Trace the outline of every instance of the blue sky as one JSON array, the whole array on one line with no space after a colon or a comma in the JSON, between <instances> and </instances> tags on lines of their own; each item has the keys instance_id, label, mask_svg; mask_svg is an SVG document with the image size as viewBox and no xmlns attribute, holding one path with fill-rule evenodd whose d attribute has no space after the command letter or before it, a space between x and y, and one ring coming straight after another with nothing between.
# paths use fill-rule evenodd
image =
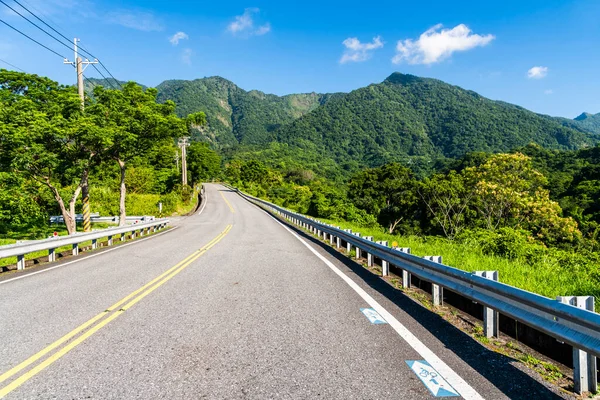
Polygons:
<instances>
[{"instance_id":1,"label":"blue sky","mask_svg":"<svg viewBox=\"0 0 600 400\"><path fill-rule=\"evenodd\" d=\"M69 37L80 36L82 46L101 59L115 77L154 86L167 79L192 79L219 74L247 90L254 89L276 94L348 91L383 80L394 71L436 78L477 92L489 98L511 102L540 113L573 118L582 112L600 113L600 0L565 1L545 0L378 2L274 1L247 2L234 0L225 2L172 1L17 0ZM0 58L29 72L48 76L63 83L73 83L76 75L60 58L24 38L4 25L0 25ZM73 53L0 4L0 18L71 59ZM98 76L91 67L85 74L90 77ZM2 0L19 10L13 0Z\"/></svg>"}]
</instances>

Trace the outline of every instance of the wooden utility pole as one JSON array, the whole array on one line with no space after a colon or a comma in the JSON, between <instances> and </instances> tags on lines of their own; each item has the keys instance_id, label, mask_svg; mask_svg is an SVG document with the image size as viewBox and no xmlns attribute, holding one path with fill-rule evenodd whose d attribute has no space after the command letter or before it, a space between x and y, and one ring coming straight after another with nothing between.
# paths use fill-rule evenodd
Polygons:
<instances>
[{"instance_id":1,"label":"wooden utility pole","mask_svg":"<svg viewBox=\"0 0 600 400\"><path fill-rule=\"evenodd\" d=\"M183 137L178 140L178 145L181 149L181 158L182 164L181 162L182 170L182 185L184 186L188 184L187 173L187 153L186 148L190 145L189 141L190 137Z\"/></svg>"},{"instance_id":2,"label":"wooden utility pole","mask_svg":"<svg viewBox=\"0 0 600 400\"><path fill-rule=\"evenodd\" d=\"M76 68L78 92L81 102L81 108L84 109L85 104L84 83L83 74L86 68L91 64L97 64L98 60L90 61L87 58L84 62L78 54L78 48L77 43L80 39L74 37L74 62L71 62L67 59L64 60L64 64L68 64L73 66ZM91 232L91 217L89 197L89 187L87 177L82 184L82 204L83 224L84 232Z\"/></svg>"}]
</instances>

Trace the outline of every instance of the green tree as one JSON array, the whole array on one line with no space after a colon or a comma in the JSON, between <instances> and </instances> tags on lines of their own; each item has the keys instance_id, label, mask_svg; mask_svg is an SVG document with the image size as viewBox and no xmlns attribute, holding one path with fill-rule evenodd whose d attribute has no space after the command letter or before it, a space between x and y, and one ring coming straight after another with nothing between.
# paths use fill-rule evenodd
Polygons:
<instances>
[{"instance_id":1,"label":"green tree","mask_svg":"<svg viewBox=\"0 0 600 400\"><path fill-rule=\"evenodd\" d=\"M389 233L393 233L401 222L410 219L414 219L417 211L417 183L413 176L411 170L398 163L391 163L378 168L363 171L354 176L349 184L349 196L357 207L361 208L376 216L380 224L386 227Z\"/></svg>"},{"instance_id":2,"label":"green tree","mask_svg":"<svg viewBox=\"0 0 600 400\"><path fill-rule=\"evenodd\" d=\"M458 174L454 170L447 174L437 174L425 180L419 190L419 194L431 216L440 227L446 237L452 239L462 232L467 226L470 209L469 207L476 190L473 186L466 184L463 174Z\"/></svg>"},{"instance_id":3,"label":"green tree","mask_svg":"<svg viewBox=\"0 0 600 400\"><path fill-rule=\"evenodd\" d=\"M69 234L76 232L75 203L83 187L87 184L90 168L96 162L99 151L105 144L104 135L91 119L82 113L80 101L74 88L63 86L49 79L28 74L0 70L0 141L4 162L9 158L10 167L15 171L49 188L53 195L63 217ZM69 197L68 209L64 199L65 195Z\"/></svg>"},{"instance_id":4,"label":"green tree","mask_svg":"<svg viewBox=\"0 0 600 400\"><path fill-rule=\"evenodd\" d=\"M143 89L132 81L123 86L123 90L108 90L98 85L94 90L95 102L88 106L86 111L95 117L95 123L102 128L110 141L104 152L104 156L116 161L120 170L119 224L124 226L126 215L125 197L126 193L126 171L129 162L136 157L144 154L155 146L182 136L187 132L186 122L175 116L175 105L171 100L159 105L156 101L157 89Z\"/></svg>"},{"instance_id":5,"label":"green tree","mask_svg":"<svg viewBox=\"0 0 600 400\"><path fill-rule=\"evenodd\" d=\"M188 168L191 174L192 183L195 184L215 178L219 175L221 168L221 158L216 152L210 149L208 143L198 142L192 142L187 150L187 156Z\"/></svg>"}]
</instances>

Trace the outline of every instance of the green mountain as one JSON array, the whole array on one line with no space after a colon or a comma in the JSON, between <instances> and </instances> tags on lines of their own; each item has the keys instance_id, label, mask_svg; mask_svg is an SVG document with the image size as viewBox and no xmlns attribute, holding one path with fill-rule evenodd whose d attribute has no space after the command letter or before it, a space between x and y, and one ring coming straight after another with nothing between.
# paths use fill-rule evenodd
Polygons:
<instances>
[{"instance_id":1,"label":"green mountain","mask_svg":"<svg viewBox=\"0 0 600 400\"><path fill-rule=\"evenodd\" d=\"M507 151L533 142L551 149L573 149L589 147L598 141L584 130L576 127L566 127L553 118L537 114L520 107L506 103L487 99L474 92L436 80L398 73L394 73L383 82L359 89L335 98L294 122L277 130L277 140L329 155L339 162L352 161L361 165L374 166L393 161L403 161L412 156L443 157L459 157L470 151L500 152Z\"/></svg>"},{"instance_id":2,"label":"green mountain","mask_svg":"<svg viewBox=\"0 0 600 400\"><path fill-rule=\"evenodd\" d=\"M294 94L283 96L278 96L254 90L250 91L245 91L226 79L219 77L210 77L191 81L179 80L171 80L163 82L157 87L159 101L173 100L177 105L177 112L181 117L197 111L203 111L207 114L208 126L198 133L218 147L224 147L240 144L262 144L272 141L275 137L273 132L279 127L290 123L320 106L336 95L311 93L305 94Z\"/></svg>"},{"instance_id":3,"label":"green mountain","mask_svg":"<svg viewBox=\"0 0 600 400\"><path fill-rule=\"evenodd\" d=\"M110 78L106 79L90 78L86 78L84 81L84 91L91 94L95 86L102 86L106 88L115 88L128 82L124 81L117 80ZM147 88L147 86L137 83L145 89Z\"/></svg>"},{"instance_id":4,"label":"green mountain","mask_svg":"<svg viewBox=\"0 0 600 400\"><path fill-rule=\"evenodd\" d=\"M297 154L300 149L311 160L331 160L349 170L365 166L375 166L394 161L427 164L433 159L446 157L457 158L471 151L502 152L533 143L552 149L577 149L592 146L600 140L587 125L600 118L600 114L595 116L588 115L572 120L537 114L518 106L499 101L492 101L474 92L433 79L395 73L381 83L367 86L348 93L324 94L313 93L278 96L254 90L246 91L224 78L214 77L192 80L168 80L157 86L159 101L173 100L177 105L177 112L181 117L200 110L207 113L208 126L194 134L198 138L207 141L231 154L250 148L254 151L270 152L265 145L276 141L287 147L290 154ZM101 80L90 80L97 84L106 84Z\"/></svg>"},{"instance_id":5,"label":"green mountain","mask_svg":"<svg viewBox=\"0 0 600 400\"><path fill-rule=\"evenodd\" d=\"M580 115L574 119L578 125L582 128L594 133L600 135L600 113L594 114L596 115L592 114L585 112Z\"/></svg>"}]
</instances>

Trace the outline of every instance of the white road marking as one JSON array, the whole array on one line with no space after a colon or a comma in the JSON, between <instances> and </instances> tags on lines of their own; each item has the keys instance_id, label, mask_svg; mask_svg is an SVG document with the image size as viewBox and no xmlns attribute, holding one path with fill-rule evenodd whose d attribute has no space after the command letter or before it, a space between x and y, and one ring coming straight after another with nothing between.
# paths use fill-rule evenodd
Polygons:
<instances>
[{"instance_id":1,"label":"white road marking","mask_svg":"<svg viewBox=\"0 0 600 400\"><path fill-rule=\"evenodd\" d=\"M436 397L458 397L459 395L439 374L439 373L432 368L425 360L407 360L406 363L415 373L431 393Z\"/></svg>"},{"instance_id":2,"label":"white road marking","mask_svg":"<svg viewBox=\"0 0 600 400\"><path fill-rule=\"evenodd\" d=\"M387 323L374 309L370 308L360 308L361 312L365 315L372 324L387 324Z\"/></svg>"},{"instance_id":3,"label":"white road marking","mask_svg":"<svg viewBox=\"0 0 600 400\"><path fill-rule=\"evenodd\" d=\"M171 232L180 227L176 226L168 230L151 236L146 238L142 239L135 240L129 243L119 245L113 248L102 251L97 253L62 264L39 271L19 276L9 279L2 281L0 281L0 285L8 283L17 280L25 278L42 273L50 271L54 269L66 266L75 263L110 252L116 250L151 239L164 234Z\"/></svg>"},{"instance_id":4,"label":"white road marking","mask_svg":"<svg viewBox=\"0 0 600 400\"><path fill-rule=\"evenodd\" d=\"M198 215L199 215L203 212L206 205L208 201L208 197L206 191L205 193L204 202L200 210L197 214Z\"/></svg>"},{"instance_id":5,"label":"white road marking","mask_svg":"<svg viewBox=\"0 0 600 400\"><path fill-rule=\"evenodd\" d=\"M357 284L317 251L303 239L277 219L270 214L270 216L297 239L341 278L364 300L387 321L390 326L425 360L466 400L483 400L482 396L455 372L422 342L403 325L390 313Z\"/></svg>"}]
</instances>

